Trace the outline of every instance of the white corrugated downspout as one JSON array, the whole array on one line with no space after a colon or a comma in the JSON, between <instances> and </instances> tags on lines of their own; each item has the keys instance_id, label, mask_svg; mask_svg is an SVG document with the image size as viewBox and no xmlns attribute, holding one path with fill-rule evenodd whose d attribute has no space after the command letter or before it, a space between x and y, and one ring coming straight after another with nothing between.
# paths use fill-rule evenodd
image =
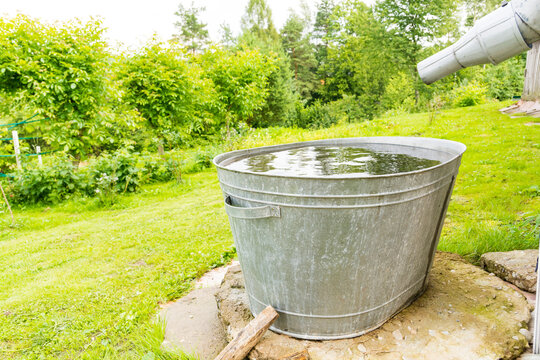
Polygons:
<instances>
[{"instance_id":1,"label":"white corrugated downspout","mask_svg":"<svg viewBox=\"0 0 540 360\"><path fill-rule=\"evenodd\" d=\"M497 64L520 53L529 50L532 44L540 39L540 0L513 0L477 21L473 28L454 44L418 64L418 71L421 78L426 84L430 84L463 68L476 65L488 63Z\"/></svg>"}]
</instances>

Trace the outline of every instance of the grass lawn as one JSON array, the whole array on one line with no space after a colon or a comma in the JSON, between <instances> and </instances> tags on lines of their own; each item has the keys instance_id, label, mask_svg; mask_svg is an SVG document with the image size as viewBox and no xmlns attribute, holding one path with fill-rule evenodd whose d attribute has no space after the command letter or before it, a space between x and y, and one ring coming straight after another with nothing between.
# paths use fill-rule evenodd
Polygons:
<instances>
[{"instance_id":1,"label":"grass lawn","mask_svg":"<svg viewBox=\"0 0 540 360\"><path fill-rule=\"evenodd\" d=\"M179 358L172 354L164 354L160 349L163 325L155 320L159 304L180 297L189 289L192 279L233 257L232 240L215 172L211 171L188 176L182 186L173 183L147 186L138 194L123 196L111 207L101 210L95 200L73 200L50 208L46 206L16 210L16 228L9 227L10 220L5 212L0 219L0 359L130 359ZM483 252L537 247L536 233L540 226L540 126L526 126L530 118L512 118L498 113L501 103L441 112L431 123L428 114L406 115L357 124L348 124L322 130L274 129L258 130L239 140L235 147L247 147L333 137L396 135L436 137L460 141L468 146L462 165L448 214L440 249L460 253L474 262Z\"/></svg>"}]
</instances>

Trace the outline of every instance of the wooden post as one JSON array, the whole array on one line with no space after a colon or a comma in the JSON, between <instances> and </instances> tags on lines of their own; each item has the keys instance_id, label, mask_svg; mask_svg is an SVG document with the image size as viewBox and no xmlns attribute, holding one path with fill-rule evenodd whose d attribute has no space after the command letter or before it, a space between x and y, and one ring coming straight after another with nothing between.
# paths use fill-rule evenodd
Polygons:
<instances>
[{"instance_id":1,"label":"wooden post","mask_svg":"<svg viewBox=\"0 0 540 360\"><path fill-rule=\"evenodd\" d=\"M17 167L19 170L22 169L20 157L20 151L18 134L16 130L12 130L12 135L14 146L15 155L16 159Z\"/></svg>"},{"instance_id":2,"label":"wooden post","mask_svg":"<svg viewBox=\"0 0 540 360\"><path fill-rule=\"evenodd\" d=\"M540 117L540 41L533 44L531 49L527 54L524 84L521 100L511 106L501 109L500 111L507 114L515 114L517 113L535 117Z\"/></svg>"},{"instance_id":3,"label":"wooden post","mask_svg":"<svg viewBox=\"0 0 540 360\"><path fill-rule=\"evenodd\" d=\"M38 165L41 166L43 165L42 162L41 150L40 146L36 146L36 151L38 158Z\"/></svg>"},{"instance_id":4,"label":"wooden post","mask_svg":"<svg viewBox=\"0 0 540 360\"><path fill-rule=\"evenodd\" d=\"M527 57L524 84L522 96L522 100L527 101L538 101L540 97L540 41L533 44L532 49L527 53Z\"/></svg>"},{"instance_id":5,"label":"wooden post","mask_svg":"<svg viewBox=\"0 0 540 360\"><path fill-rule=\"evenodd\" d=\"M267 330L276 319L279 316L275 309L269 306L254 319L243 329L239 332L236 338L227 345L223 350L214 360L243 360L251 350L259 341Z\"/></svg>"}]
</instances>

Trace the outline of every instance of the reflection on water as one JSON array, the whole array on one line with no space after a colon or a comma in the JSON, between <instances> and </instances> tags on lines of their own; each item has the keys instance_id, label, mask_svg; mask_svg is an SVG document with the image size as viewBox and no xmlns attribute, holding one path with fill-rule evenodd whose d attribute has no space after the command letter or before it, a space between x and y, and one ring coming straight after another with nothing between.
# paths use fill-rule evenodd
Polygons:
<instances>
[{"instance_id":1,"label":"reflection on water","mask_svg":"<svg viewBox=\"0 0 540 360\"><path fill-rule=\"evenodd\" d=\"M418 170L438 165L440 161L420 158L398 153L378 152L356 147L304 147L300 148L257 155L242 159L227 165L228 169L276 175L303 176L333 176L346 174L373 175L393 174Z\"/></svg>"}]
</instances>

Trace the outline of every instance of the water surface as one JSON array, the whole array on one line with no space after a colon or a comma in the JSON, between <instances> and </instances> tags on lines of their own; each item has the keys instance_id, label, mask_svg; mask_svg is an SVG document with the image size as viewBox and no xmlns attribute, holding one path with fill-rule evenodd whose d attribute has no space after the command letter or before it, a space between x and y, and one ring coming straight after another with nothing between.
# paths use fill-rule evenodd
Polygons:
<instances>
[{"instance_id":1,"label":"water surface","mask_svg":"<svg viewBox=\"0 0 540 360\"><path fill-rule=\"evenodd\" d=\"M256 155L239 160L227 165L228 169L275 175L296 176L336 176L348 174L369 175L380 175L401 173L424 169L440 164L440 161L421 158L399 153L379 152L357 147L344 147L310 146Z\"/></svg>"}]
</instances>

